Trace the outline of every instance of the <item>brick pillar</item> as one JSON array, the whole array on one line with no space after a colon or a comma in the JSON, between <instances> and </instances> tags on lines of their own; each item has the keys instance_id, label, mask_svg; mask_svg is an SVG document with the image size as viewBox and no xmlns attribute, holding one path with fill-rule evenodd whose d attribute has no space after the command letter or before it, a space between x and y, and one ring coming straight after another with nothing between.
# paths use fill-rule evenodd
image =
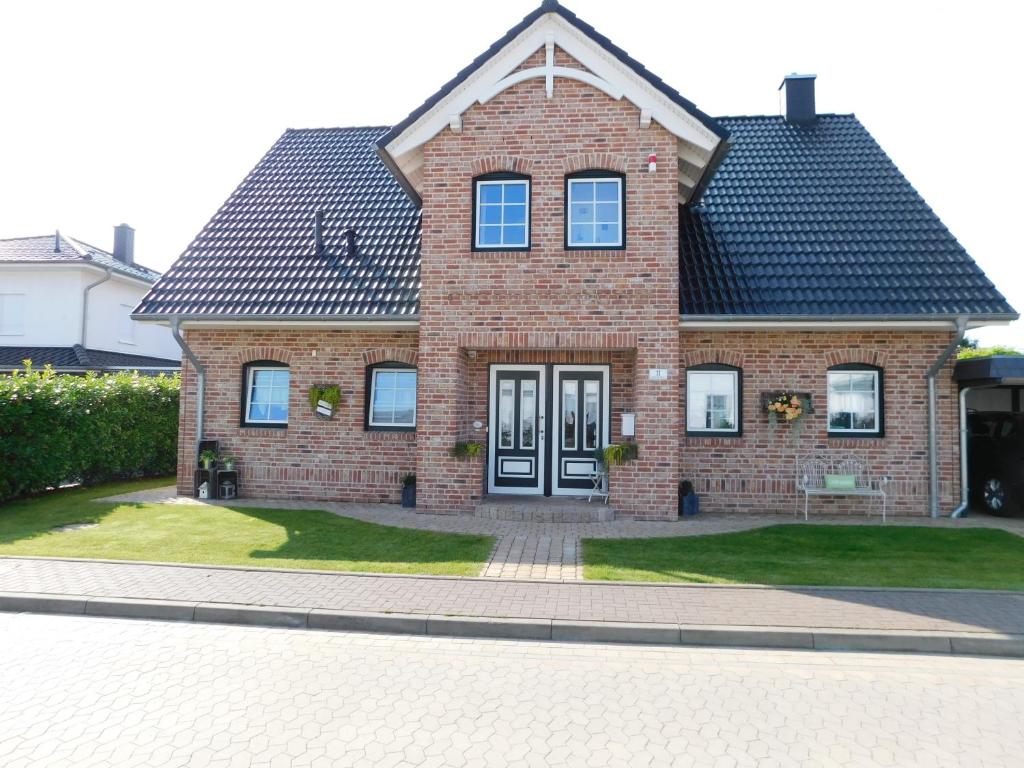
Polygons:
<instances>
[{"instance_id":1,"label":"brick pillar","mask_svg":"<svg viewBox=\"0 0 1024 768\"><path fill-rule=\"evenodd\" d=\"M610 486L611 501L618 511L640 518L673 519L677 516L677 491L679 476L679 431L681 427L681 410L679 398L679 333L661 331L644 335L637 344L634 387L638 460L613 468ZM648 371L653 368L668 369L668 380L652 382Z\"/></svg>"},{"instance_id":2,"label":"brick pillar","mask_svg":"<svg viewBox=\"0 0 1024 768\"><path fill-rule=\"evenodd\" d=\"M417 511L438 514L469 513L481 495L483 458L460 460L452 459L450 452L456 440L468 439L466 423L470 406L468 374L468 358L465 351L457 347L453 338L437 335L428 340L421 334L418 374L417 441Z\"/></svg>"}]
</instances>

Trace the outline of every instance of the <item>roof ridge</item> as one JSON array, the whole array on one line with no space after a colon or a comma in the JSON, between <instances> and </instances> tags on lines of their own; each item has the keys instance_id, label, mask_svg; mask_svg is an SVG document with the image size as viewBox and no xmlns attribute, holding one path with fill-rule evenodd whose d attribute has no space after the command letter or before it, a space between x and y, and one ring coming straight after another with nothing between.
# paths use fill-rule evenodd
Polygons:
<instances>
[{"instance_id":1,"label":"roof ridge","mask_svg":"<svg viewBox=\"0 0 1024 768\"><path fill-rule=\"evenodd\" d=\"M384 125L359 125L357 126L330 126L314 127L292 128L290 127L285 129L285 133L302 132L348 131L361 130L389 130L392 126Z\"/></svg>"},{"instance_id":2,"label":"roof ridge","mask_svg":"<svg viewBox=\"0 0 1024 768\"><path fill-rule=\"evenodd\" d=\"M778 118L784 119L784 115L780 114L766 114L719 115L715 116L714 119L719 120L734 120ZM817 113L815 118L830 117L847 117L856 118L856 114L852 112L844 113L830 112L832 113Z\"/></svg>"}]
</instances>

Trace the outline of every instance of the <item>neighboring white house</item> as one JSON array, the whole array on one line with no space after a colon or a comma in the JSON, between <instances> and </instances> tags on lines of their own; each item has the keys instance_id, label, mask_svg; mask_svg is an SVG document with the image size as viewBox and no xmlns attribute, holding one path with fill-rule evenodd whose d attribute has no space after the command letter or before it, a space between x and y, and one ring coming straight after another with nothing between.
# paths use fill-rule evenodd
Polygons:
<instances>
[{"instance_id":1,"label":"neighboring white house","mask_svg":"<svg viewBox=\"0 0 1024 768\"><path fill-rule=\"evenodd\" d=\"M175 371L180 368L180 349L167 328L131 320L131 311L161 274L134 262L134 229L124 224L115 227L114 249L112 253L60 234L0 240L0 373L18 367L28 358L37 369L47 364L62 372L137 370L141 372Z\"/></svg>"}]
</instances>

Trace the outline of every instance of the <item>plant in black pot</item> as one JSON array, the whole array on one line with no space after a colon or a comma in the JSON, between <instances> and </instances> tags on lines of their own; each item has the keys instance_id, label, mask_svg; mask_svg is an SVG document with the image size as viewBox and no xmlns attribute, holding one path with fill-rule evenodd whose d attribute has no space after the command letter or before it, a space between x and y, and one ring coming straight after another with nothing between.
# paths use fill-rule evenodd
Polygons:
<instances>
[{"instance_id":1,"label":"plant in black pot","mask_svg":"<svg viewBox=\"0 0 1024 768\"><path fill-rule=\"evenodd\" d=\"M413 473L407 473L402 478L402 507L407 508L414 508L416 505L416 475Z\"/></svg>"},{"instance_id":2,"label":"plant in black pot","mask_svg":"<svg viewBox=\"0 0 1024 768\"><path fill-rule=\"evenodd\" d=\"M692 482L686 480L679 482L678 513L680 517L693 517L699 513L699 497L694 490Z\"/></svg>"},{"instance_id":3,"label":"plant in black pot","mask_svg":"<svg viewBox=\"0 0 1024 768\"><path fill-rule=\"evenodd\" d=\"M203 451L199 454L199 459L204 469L209 470L213 469L214 466L218 459L218 455L216 451L208 449Z\"/></svg>"}]
</instances>

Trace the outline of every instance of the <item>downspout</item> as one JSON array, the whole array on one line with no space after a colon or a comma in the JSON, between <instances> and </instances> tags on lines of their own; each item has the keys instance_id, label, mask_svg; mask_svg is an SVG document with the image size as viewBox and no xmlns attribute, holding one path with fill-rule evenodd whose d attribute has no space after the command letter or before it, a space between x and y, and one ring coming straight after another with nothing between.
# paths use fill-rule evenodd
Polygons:
<instances>
[{"instance_id":1,"label":"downspout","mask_svg":"<svg viewBox=\"0 0 1024 768\"><path fill-rule=\"evenodd\" d=\"M961 504L950 514L953 519L965 517L969 506L968 467L968 436L967 413L967 394L973 387L964 387L959 394L959 444Z\"/></svg>"},{"instance_id":2,"label":"downspout","mask_svg":"<svg viewBox=\"0 0 1024 768\"><path fill-rule=\"evenodd\" d=\"M927 374L928 388L928 447L929 469L929 513L932 518L939 518L939 487L938 466L936 376L959 346L965 334L968 319L965 315L956 319L956 334L951 342L929 369Z\"/></svg>"},{"instance_id":3,"label":"downspout","mask_svg":"<svg viewBox=\"0 0 1024 768\"><path fill-rule=\"evenodd\" d=\"M203 438L204 430L204 402L206 369L181 335L180 330L180 318L175 316L170 319L170 324L172 335L193 367L195 368L197 375L196 404L196 438L195 449L197 461L198 457L199 445Z\"/></svg>"},{"instance_id":4,"label":"downspout","mask_svg":"<svg viewBox=\"0 0 1024 768\"><path fill-rule=\"evenodd\" d=\"M112 271L110 267L100 267L105 271L105 275L101 278L85 287L83 293L82 317L81 328L81 338L80 343L83 348L86 348L88 314L88 303L90 291L101 284L111 279L112 275Z\"/></svg>"}]
</instances>

